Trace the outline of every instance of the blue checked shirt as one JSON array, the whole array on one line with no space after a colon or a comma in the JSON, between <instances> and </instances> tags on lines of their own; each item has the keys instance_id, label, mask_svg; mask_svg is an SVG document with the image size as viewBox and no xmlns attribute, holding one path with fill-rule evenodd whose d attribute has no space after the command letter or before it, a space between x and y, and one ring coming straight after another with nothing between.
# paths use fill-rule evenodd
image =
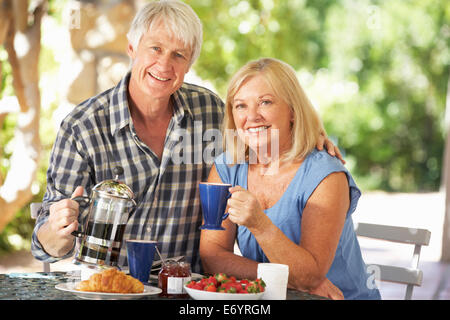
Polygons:
<instances>
[{"instance_id":1,"label":"blue checked shirt","mask_svg":"<svg viewBox=\"0 0 450 320\"><path fill-rule=\"evenodd\" d=\"M129 111L127 97L127 90L130 77L129 72L117 86L81 103L62 122L51 154L47 177L47 189L32 237L32 253L39 260L54 262L73 255L74 249L64 257L56 258L47 254L37 239L36 233L40 226L47 221L51 204L62 199L69 198L77 186L83 186L87 196L98 182L114 178L113 168L117 166L123 167L124 173L119 180L128 185L134 193L137 206L127 224L123 239L136 239L157 240L162 255L166 257L185 256L187 261L191 263L193 272L202 272L199 253L200 226L202 221L201 208L199 197L198 183L206 180L215 157L221 153L222 142L220 132L223 115L224 104L216 94L204 88L186 83L172 95L174 113L167 130L163 155L160 160L137 136ZM126 266L126 246L123 242L118 265ZM84 223L88 211L80 206L80 223Z\"/></svg>"}]
</instances>

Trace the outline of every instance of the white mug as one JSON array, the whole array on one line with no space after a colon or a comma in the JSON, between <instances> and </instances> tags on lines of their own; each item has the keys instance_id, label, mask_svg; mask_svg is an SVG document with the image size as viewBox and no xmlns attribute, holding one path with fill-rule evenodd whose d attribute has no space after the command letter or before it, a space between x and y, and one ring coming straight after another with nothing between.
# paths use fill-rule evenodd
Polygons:
<instances>
[{"instance_id":1,"label":"white mug","mask_svg":"<svg viewBox=\"0 0 450 320\"><path fill-rule=\"evenodd\" d=\"M264 294L262 298L264 300L286 300L287 288L289 273L289 269L288 265L283 264L269 263L259 263L257 271L257 277L262 279L266 285Z\"/></svg>"}]
</instances>

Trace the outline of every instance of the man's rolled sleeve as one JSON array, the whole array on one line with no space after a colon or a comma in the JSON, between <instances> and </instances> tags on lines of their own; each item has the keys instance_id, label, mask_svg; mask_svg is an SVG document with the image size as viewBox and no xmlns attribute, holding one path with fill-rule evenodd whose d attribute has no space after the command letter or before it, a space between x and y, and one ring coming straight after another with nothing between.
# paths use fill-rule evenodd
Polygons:
<instances>
[{"instance_id":1,"label":"man's rolled sleeve","mask_svg":"<svg viewBox=\"0 0 450 320\"><path fill-rule=\"evenodd\" d=\"M39 212L32 235L31 246L32 255L39 260L51 263L67 258L73 255L75 246L65 255L61 257L53 257L46 252L37 237L37 232L42 225L48 220L50 205L63 199L69 198L76 187L80 185L88 189L89 172L86 168L88 167L87 162L80 153L77 147L82 148L76 139L76 135L73 131L72 125L74 121L68 117L62 123L50 156L49 167L47 174L47 189L43 201L42 207Z\"/></svg>"}]
</instances>

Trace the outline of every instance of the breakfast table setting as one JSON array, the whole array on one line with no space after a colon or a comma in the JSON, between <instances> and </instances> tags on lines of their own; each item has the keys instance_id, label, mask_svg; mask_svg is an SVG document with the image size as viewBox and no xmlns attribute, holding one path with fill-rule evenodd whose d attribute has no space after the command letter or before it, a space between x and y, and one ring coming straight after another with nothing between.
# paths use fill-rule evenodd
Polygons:
<instances>
[{"instance_id":1,"label":"breakfast table setting","mask_svg":"<svg viewBox=\"0 0 450 320\"><path fill-rule=\"evenodd\" d=\"M136 300L195 300L189 295L183 295L179 297L169 297L161 295L161 288L158 287L158 282L157 278L151 276L149 281L144 286L144 292L132 294L84 292L75 290L76 285L80 282L81 273L79 269L74 271L34 272L0 274L0 300L127 300L131 299ZM286 300L323 300L326 298L304 292L288 288L286 294ZM208 300L215 300L214 293L210 293L206 298ZM229 293L230 301L233 297L233 293ZM250 298L261 299L261 295Z\"/></svg>"},{"instance_id":2,"label":"breakfast table setting","mask_svg":"<svg viewBox=\"0 0 450 320\"><path fill-rule=\"evenodd\" d=\"M169 300L173 301L186 300L232 301L269 300L317 300L325 298L288 288L289 269L287 265L272 263L258 263L258 275L256 279L240 279L221 273L204 275L191 272L191 266L184 256L168 258L160 254L157 240L131 239L123 239L124 229L135 204L133 191L117 178L124 170L119 167L115 169L116 179L106 180L96 185L89 197L75 197L74 200L89 207L86 222L72 233L81 242L73 261L73 270L69 271L18 273L0 274L0 300ZM210 185L200 183L200 189L204 223L200 228L220 232L222 220L226 219L225 208L229 185ZM119 265L119 254L123 246L126 250L127 260L126 266Z\"/></svg>"},{"instance_id":3,"label":"breakfast table setting","mask_svg":"<svg viewBox=\"0 0 450 320\"><path fill-rule=\"evenodd\" d=\"M291 314L300 308L304 310L317 307L316 302L325 298L304 292L290 289L286 290L286 300L263 300L265 292L247 294L210 292L192 289L202 296L187 294L169 297L161 295L162 289L158 287L158 280L153 277L145 284L143 292L126 294L97 292L83 292L75 290L80 281L80 271L71 271L37 272L0 274L0 308L6 313L10 312L16 316L29 316L31 310L40 314L57 314L61 313L65 316L76 316L88 309L89 317L112 317L117 318L118 314L131 313L135 315L156 312L168 319L243 319L256 319L276 317L286 314ZM203 277L197 282L208 277Z\"/></svg>"}]
</instances>

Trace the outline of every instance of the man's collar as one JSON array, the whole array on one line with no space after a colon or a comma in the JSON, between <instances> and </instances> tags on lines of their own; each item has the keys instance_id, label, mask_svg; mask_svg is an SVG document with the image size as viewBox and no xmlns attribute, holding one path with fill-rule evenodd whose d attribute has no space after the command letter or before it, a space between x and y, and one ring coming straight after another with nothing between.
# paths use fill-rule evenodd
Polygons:
<instances>
[{"instance_id":1,"label":"man's collar","mask_svg":"<svg viewBox=\"0 0 450 320\"><path fill-rule=\"evenodd\" d=\"M175 120L179 123L184 116L185 114L189 116L190 116L192 120L194 117L190 107L188 99L186 95L185 90L184 91L182 86L181 88L176 91L172 96L171 98L173 103L174 109Z\"/></svg>"},{"instance_id":2,"label":"man's collar","mask_svg":"<svg viewBox=\"0 0 450 320\"><path fill-rule=\"evenodd\" d=\"M129 71L124 78L119 82L117 86L112 89L110 104L111 134L115 136L116 132L130 124L131 118L128 100L128 88L131 75ZM194 117L185 92L182 87L175 92L171 97L173 104L173 110L176 122L179 123L184 118L185 114L189 116L193 119Z\"/></svg>"},{"instance_id":3,"label":"man's collar","mask_svg":"<svg viewBox=\"0 0 450 320\"><path fill-rule=\"evenodd\" d=\"M128 98L128 88L131 72L128 72L117 85L112 90L109 109L111 122L111 133L114 137L117 131L129 125L131 117L129 109Z\"/></svg>"}]
</instances>

